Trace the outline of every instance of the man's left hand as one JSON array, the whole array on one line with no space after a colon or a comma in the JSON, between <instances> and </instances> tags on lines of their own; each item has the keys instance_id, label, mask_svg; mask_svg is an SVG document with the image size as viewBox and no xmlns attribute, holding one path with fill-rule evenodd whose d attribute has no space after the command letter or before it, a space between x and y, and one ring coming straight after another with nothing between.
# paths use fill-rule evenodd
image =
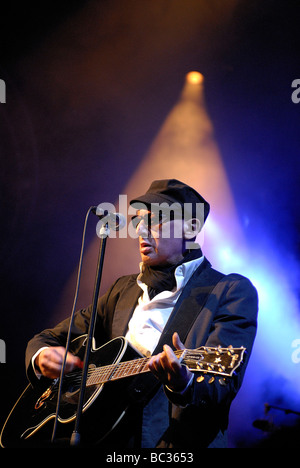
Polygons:
<instances>
[{"instance_id":1,"label":"man's left hand","mask_svg":"<svg viewBox=\"0 0 300 468\"><path fill-rule=\"evenodd\" d=\"M189 371L187 367L181 364L173 351L168 345L164 345L163 352L156 355L151 358L148 364L150 370L159 380L171 390L177 392L183 391L187 386L193 374ZM180 340L178 333L173 333L172 341L176 350L186 349Z\"/></svg>"}]
</instances>

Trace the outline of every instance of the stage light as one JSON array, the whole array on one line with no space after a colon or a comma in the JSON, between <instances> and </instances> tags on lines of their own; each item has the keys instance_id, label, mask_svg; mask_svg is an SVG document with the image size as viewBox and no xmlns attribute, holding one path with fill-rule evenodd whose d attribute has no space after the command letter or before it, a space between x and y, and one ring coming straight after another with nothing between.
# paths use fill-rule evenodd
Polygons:
<instances>
[{"instance_id":1,"label":"stage light","mask_svg":"<svg viewBox=\"0 0 300 468\"><path fill-rule=\"evenodd\" d=\"M183 86L180 95L163 122L151 145L125 187L121 188L120 194L125 194L131 199L149 187L152 181L157 179L172 178L179 179L195 188L205 198L210 201L212 213L197 240L204 249L205 253L217 268L219 264L223 265L224 255L242 248L244 242L231 190L219 150L214 138L213 124L207 111L204 96L204 79L201 73L193 71L184 76ZM140 261L136 240L128 236L122 238L118 236L117 242L109 242L107 246L107 256L114 258L122 258L122 262L108 261L106 265L102 281L103 292L110 287L112 280L135 271ZM82 277L82 292L92 294L93 282L92 273L88 273ZM86 254L86 266L97 257L97 238ZM219 254L214 246L221 245L229 251L219 258ZM226 234L226 226L230 225L230 233ZM63 308L58 304L58 315ZM88 271L93 273L93 267L89 267ZM120 211L116 201L116 212ZM65 306L64 297L61 304ZM226 265L229 268L227 260Z\"/></svg>"},{"instance_id":2,"label":"stage light","mask_svg":"<svg viewBox=\"0 0 300 468\"><path fill-rule=\"evenodd\" d=\"M199 84L203 83L204 79L204 76L200 73L196 71L191 71L186 75L186 79L188 83L193 84Z\"/></svg>"}]
</instances>

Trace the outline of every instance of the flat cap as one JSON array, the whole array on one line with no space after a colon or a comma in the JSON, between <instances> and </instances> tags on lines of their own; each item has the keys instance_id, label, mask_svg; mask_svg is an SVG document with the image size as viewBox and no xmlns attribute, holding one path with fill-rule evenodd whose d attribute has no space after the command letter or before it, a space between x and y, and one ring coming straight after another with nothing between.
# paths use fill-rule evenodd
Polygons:
<instances>
[{"instance_id":1,"label":"flat cap","mask_svg":"<svg viewBox=\"0 0 300 468\"><path fill-rule=\"evenodd\" d=\"M204 223L210 211L210 205L197 191L188 185L176 179L164 179L162 180L156 180L152 182L149 188L144 195L142 195L130 201L130 205L137 209L141 209L141 204L146 205L148 209L152 205L163 204L161 203L167 204L170 206L175 203L180 204L183 210L192 212L183 214L185 215L189 215L193 217L198 217L199 213L203 213L201 221Z\"/></svg>"}]
</instances>

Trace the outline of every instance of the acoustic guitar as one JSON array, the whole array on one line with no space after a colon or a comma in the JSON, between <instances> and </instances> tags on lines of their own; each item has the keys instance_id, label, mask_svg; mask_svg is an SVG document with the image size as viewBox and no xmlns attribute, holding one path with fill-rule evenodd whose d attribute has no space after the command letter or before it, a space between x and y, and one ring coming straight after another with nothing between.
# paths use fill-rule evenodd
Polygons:
<instances>
[{"instance_id":1,"label":"acoustic guitar","mask_svg":"<svg viewBox=\"0 0 300 468\"><path fill-rule=\"evenodd\" d=\"M126 413L132 402L127 393L128 383L133 381L129 378L149 372L148 363L150 358L140 357L124 337L118 337L98 348L93 349L90 356L88 373L82 411L82 432L85 444L94 445L104 440L116 427ZM0 438L1 447L38 447L46 443L50 443L54 420L56 416L59 384L59 379L50 380L42 377L39 385L34 388L30 383L25 389L13 407L3 427ZM174 352L184 365L191 371L201 373L197 380L207 378L210 384L217 377L221 385L226 385L226 379L231 377L240 365L246 348L201 347L193 350L185 349ZM57 437L65 440L71 437L77 410L80 388L82 370L78 369L64 376L57 420ZM82 359L84 354L86 334L72 341L70 351Z\"/></svg>"}]
</instances>

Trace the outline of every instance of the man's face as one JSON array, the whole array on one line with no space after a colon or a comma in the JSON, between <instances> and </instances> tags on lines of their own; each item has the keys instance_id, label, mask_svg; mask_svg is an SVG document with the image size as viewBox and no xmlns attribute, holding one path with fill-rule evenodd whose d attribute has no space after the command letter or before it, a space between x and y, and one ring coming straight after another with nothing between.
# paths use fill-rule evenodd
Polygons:
<instances>
[{"instance_id":1,"label":"man's face","mask_svg":"<svg viewBox=\"0 0 300 468\"><path fill-rule=\"evenodd\" d=\"M134 219L134 223L136 227L136 231L139 237L139 248L142 261L145 265L152 266L174 264L182 259L183 233L183 223L182 219L166 220L158 218L155 214L145 210L140 210Z\"/></svg>"}]
</instances>

